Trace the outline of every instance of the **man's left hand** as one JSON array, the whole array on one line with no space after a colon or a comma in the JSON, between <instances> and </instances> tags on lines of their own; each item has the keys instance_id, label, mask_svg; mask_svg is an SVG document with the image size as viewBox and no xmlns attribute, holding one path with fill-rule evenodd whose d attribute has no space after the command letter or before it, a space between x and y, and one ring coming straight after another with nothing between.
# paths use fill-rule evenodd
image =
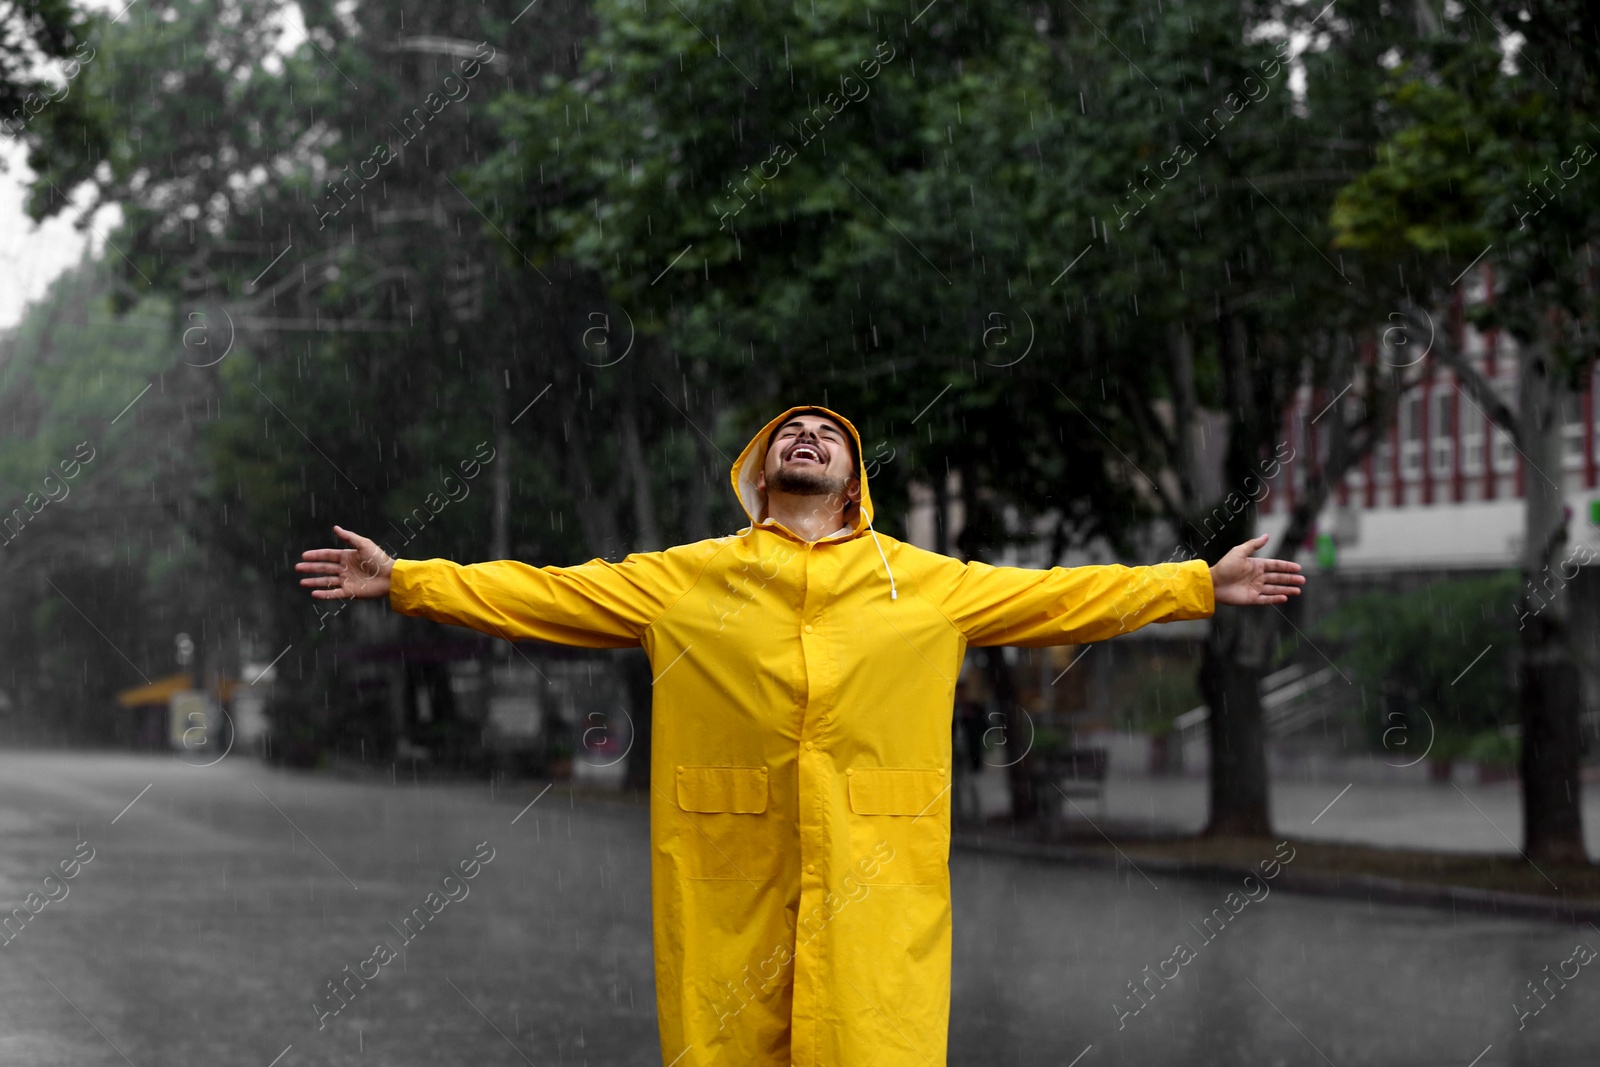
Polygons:
<instances>
[{"instance_id":1,"label":"man's left hand","mask_svg":"<svg viewBox=\"0 0 1600 1067\"><path fill-rule=\"evenodd\" d=\"M1262 535L1233 548L1210 569L1216 603L1244 606L1286 603L1290 597L1299 595L1306 579L1300 574L1301 564L1285 560L1251 558L1268 542L1268 536Z\"/></svg>"}]
</instances>

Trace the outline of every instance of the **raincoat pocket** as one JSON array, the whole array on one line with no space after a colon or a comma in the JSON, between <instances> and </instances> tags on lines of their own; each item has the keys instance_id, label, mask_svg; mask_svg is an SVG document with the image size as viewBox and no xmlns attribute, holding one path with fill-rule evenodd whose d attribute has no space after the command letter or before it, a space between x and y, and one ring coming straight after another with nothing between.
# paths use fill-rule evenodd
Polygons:
<instances>
[{"instance_id":1,"label":"raincoat pocket","mask_svg":"<svg viewBox=\"0 0 1600 1067\"><path fill-rule=\"evenodd\" d=\"M886 768L853 768L847 772L851 813L850 840L852 861L877 856L878 874L866 880L873 884L898 885L938 884L948 876L949 838L945 820L948 779L942 770Z\"/></svg>"},{"instance_id":2,"label":"raincoat pocket","mask_svg":"<svg viewBox=\"0 0 1600 1067\"><path fill-rule=\"evenodd\" d=\"M693 879L764 881L776 876L781 860L781 837L768 811L768 770L764 767L681 766L677 768L677 801L686 823L680 835L684 873Z\"/></svg>"}]
</instances>

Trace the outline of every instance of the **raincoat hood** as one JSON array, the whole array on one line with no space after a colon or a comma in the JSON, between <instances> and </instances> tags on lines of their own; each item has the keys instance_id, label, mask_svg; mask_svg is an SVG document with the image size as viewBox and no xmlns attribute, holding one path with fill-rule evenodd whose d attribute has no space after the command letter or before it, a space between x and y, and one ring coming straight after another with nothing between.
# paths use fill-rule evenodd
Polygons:
<instances>
[{"instance_id":1,"label":"raincoat hood","mask_svg":"<svg viewBox=\"0 0 1600 1067\"><path fill-rule=\"evenodd\" d=\"M757 480L763 469L767 450L766 443L775 429L799 412L815 412L823 414L837 422L850 434L854 442L857 461L857 477L861 486L859 503L847 502L844 511L845 521L855 535L869 529L874 515L865 467L865 451L858 431L848 419L822 405L800 405L791 408L769 421L752 439L735 461L731 471L731 480L742 506L753 524L759 524L766 516L766 493L757 488Z\"/></svg>"}]
</instances>

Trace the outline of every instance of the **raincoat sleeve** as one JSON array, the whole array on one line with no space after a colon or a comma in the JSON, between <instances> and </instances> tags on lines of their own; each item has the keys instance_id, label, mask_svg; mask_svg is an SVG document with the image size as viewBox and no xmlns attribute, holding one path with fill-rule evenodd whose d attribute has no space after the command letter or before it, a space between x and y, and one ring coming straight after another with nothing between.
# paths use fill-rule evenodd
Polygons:
<instances>
[{"instance_id":1,"label":"raincoat sleeve","mask_svg":"<svg viewBox=\"0 0 1600 1067\"><path fill-rule=\"evenodd\" d=\"M1033 647L1097 641L1126 633L1150 623L1207 618L1214 613L1214 599L1209 567L1201 560L1144 567L1088 566L1042 570L991 566L981 562L957 563L944 569L943 581L934 584L946 617L964 633L971 646L1016 645Z\"/></svg>"},{"instance_id":2,"label":"raincoat sleeve","mask_svg":"<svg viewBox=\"0 0 1600 1067\"><path fill-rule=\"evenodd\" d=\"M645 630L693 584L710 556L696 564L696 545L683 549L629 555L617 564L598 559L572 567L537 567L517 561L496 561L464 566L444 559L395 561L391 575L390 603L395 612L463 626L509 640L529 638L579 647L611 648L639 646Z\"/></svg>"}]
</instances>

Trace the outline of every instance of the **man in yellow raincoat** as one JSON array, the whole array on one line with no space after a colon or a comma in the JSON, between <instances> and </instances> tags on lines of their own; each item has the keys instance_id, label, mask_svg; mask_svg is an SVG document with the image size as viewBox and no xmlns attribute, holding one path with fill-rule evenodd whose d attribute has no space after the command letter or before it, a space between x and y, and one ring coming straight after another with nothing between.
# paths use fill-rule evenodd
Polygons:
<instances>
[{"instance_id":1,"label":"man in yellow raincoat","mask_svg":"<svg viewBox=\"0 0 1600 1067\"><path fill-rule=\"evenodd\" d=\"M1032 570L958 561L876 533L857 430L834 411L812 407L787 410L757 433L733 465L732 484L753 524L733 536L571 567L537 567L509 560L465 566L442 560L392 560L370 540L334 527L350 548L309 550L297 569L316 598L388 597L393 609L498 635L589 647L644 647L655 673L651 784L652 896L659 1024L663 1062L678 1067L922 1067L945 1064L950 998L951 910L949 875L952 704L957 674L968 646L1073 644L1109 638L1152 622L1209 617L1215 603L1283 603L1304 581L1293 562L1250 558L1266 538L1241 544L1210 569L1201 561L1144 568L1101 566Z\"/></svg>"}]
</instances>

